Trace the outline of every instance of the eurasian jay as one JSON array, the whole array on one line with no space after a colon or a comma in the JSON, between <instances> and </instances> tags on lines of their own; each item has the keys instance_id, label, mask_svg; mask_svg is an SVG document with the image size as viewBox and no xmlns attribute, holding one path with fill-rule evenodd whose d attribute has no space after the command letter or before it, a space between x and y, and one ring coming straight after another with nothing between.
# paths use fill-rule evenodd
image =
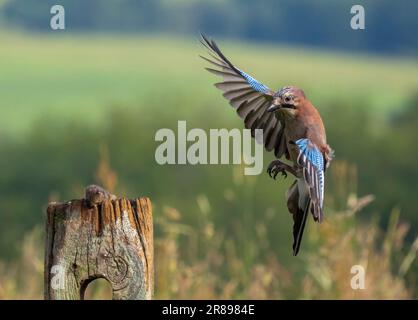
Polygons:
<instances>
[{"instance_id":1,"label":"eurasian jay","mask_svg":"<svg viewBox=\"0 0 418 320\"><path fill-rule=\"evenodd\" d=\"M286 86L275 92L232 64L222 53L215 42L201 35L201 42L208 49L211 59L200 56L214 66L214 68L205 68L213 74L223 77L223 81L214 85L224 91L223 95L236 110L239 116L244 120L245 128L250 129L254 137L255 129L263 129L263 143L267 151L273 151L276 159L269 164L267 172L274 180L279 173L286 177L288 172L297 178L286 193L288 211L293 215L294 224L293 229L293 255L298 254L307 217L310 209L315 221L320 223L323 219L324 187L324 174L333 157L333 152L326 141L325 129L321 118L317 110L308 99L302 90L293 86ZM292 166L278 159L283 157L290 161Z\"/></svg>"}]
</instances>

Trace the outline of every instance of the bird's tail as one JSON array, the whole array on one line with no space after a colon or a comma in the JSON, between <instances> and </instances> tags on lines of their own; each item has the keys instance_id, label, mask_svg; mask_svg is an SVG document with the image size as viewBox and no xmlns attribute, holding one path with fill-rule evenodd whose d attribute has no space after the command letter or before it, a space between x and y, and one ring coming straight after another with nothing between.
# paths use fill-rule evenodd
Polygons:
<instances>
[{"instance_id":1,"label":"bird's tail","mask_svg":"<svg viewBox=\"0 0 418 320\"><path fill-rule=\"evenodd\" d=\"M308 213L311 202L308 192L302 180L297 179L292 185L286 193L288 209L293 216L294 223L293 228L293 255L295 256L298 254L300 247Z\"/></svg>"}]
</instances>

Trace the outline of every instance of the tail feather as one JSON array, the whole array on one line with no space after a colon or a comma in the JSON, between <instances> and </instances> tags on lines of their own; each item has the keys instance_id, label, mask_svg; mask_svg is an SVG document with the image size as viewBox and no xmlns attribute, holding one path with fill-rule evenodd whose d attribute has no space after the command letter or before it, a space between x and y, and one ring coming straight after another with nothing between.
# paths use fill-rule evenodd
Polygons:
<instances>
[{"instance_id":1,"label":"tail feather","mask_svg":"<svg viewBox=\"0 0 418 320\"><path fill-rule=\"evenodd\" d=\"M299 208L298 209L298 213L295 215L293 215L294 220L293 233L294 240L293 245L293 255L295 256L298 254L300 247L304 230L308 214L309 208L311 202L310 198L306 203L306 205L304 209L303 210Z\"/></svg>"},{"instance_id":2,"label":"tail feather","mask_svg":"<svg viewBox=\"0 0 418 320\"><path fill-rule=\"evenodd\" d=\"M288 210L293 216L294 223L293 228L293 255L296 256L299 252L303 234L311 202L308 192L300 192L301 185L298 180L296 180L289 189L287 193L286 192ZM303 197L303 199L300 198Z\"/></svg>"}]
</instances>

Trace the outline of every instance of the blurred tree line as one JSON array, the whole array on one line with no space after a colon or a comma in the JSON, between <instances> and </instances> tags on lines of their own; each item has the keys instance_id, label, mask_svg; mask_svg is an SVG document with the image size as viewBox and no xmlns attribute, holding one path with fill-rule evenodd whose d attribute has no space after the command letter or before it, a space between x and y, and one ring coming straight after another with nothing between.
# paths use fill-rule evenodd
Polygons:
<instances>
[{"instance_id":1,"label":"blurred tree line","mask_svg":"<svg viewBox=\"0 0 418 320\"><path fill-rule=\"evenodd\" d=\"M1 0L0 5L0 25L14 26L33 31L49 31L50 9L53 4L64 4L66 15L66 30L80 32L88 31L103 32L170 32L195 35L199 30L212 35L251 39L251 40L277 42L334 48L377 52L381 53L418 55L418 20L416 16L418 9L418 1L406 0L395 3L389 0L374 1L370 0L353 1L349 0L332 1L326 0L263 0L259 1L239 0L121 0L106 1L94 0L85 1L81 0ZM351 15L350 10L354 4L361 4L365 7L366 30L352 30L350 26Z\"/></svg>"}]
</instances>

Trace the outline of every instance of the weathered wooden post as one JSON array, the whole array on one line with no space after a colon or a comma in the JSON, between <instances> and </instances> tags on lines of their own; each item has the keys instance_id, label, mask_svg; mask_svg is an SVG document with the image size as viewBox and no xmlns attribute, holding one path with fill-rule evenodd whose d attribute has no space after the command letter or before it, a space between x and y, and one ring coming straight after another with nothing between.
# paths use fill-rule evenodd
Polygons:
<instances>
[{"instance_id":1,"label":"weathered wooden post","mask_svg":"<svg viewBox=\"0 0 418 320\"><path fill-rule=\"evenodd\" d=\"M98 278L105 278L113 288L113 299L151 299L153 292L153 274L154 270L153 259L153 229L151 201L147 198L139 198L133 201L123 198L114 200L107 199L100 203L92 205L85 199L74 200L63 203L50 203L47 210L44 283L45 287L44 299L83 299L86 287L92 281Z\"/></svg>"}]
</instances>

